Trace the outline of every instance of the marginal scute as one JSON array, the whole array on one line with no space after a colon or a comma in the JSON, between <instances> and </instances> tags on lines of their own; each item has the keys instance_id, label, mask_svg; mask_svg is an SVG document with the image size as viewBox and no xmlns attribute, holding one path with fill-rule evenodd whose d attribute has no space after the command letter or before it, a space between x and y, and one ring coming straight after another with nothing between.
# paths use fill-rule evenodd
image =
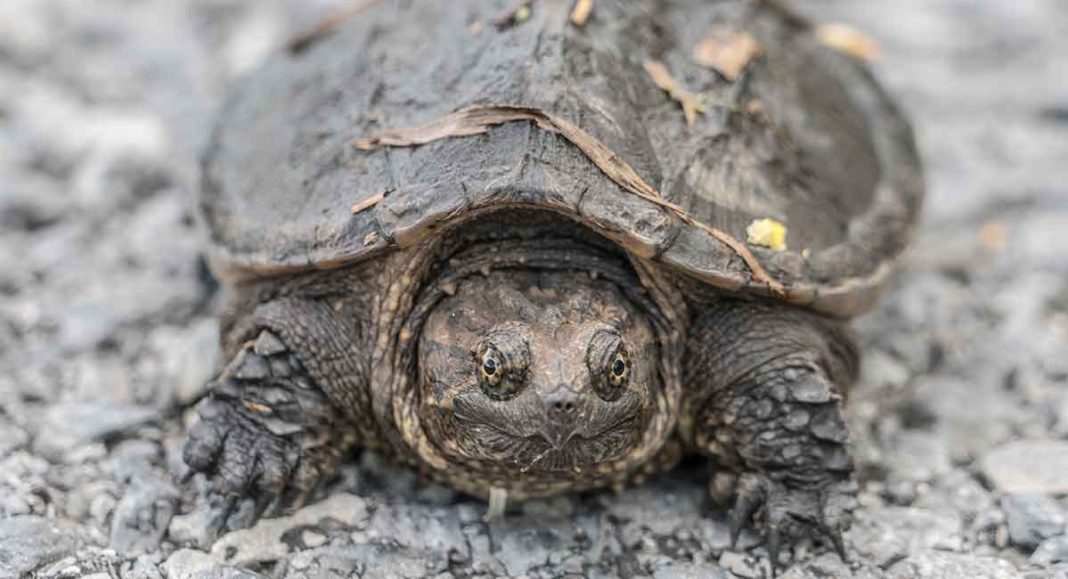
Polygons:
<instances>
[{"instance_id":1,"label":"marginal scute","mask_svg":"<svg viewBox=\"0 0 1068 579\"><path fill-rule=\"evenodd\" d=\"M731 250L703 231L693 228L682 228L677 236L660 257L660 261L683 271L689 271L703 280L710 281L718 287L731 291L739 291L743 285L741 277L737 272L744 267L740 260L734 259Z\"/></svg>"},{"instance_id":2,"label":"marginal scute","mask_svg":"<svg viewBox=\"0 0 1068 579\"><path fill-rule=\"evenodd\" d=\"M226 105L206 158L202 206L214 245L211 263L224 278L256 277L343 266L380 256L385 249L415 247L450 223L496 207L524 205L570 214L636 255L723 290L769 296L835 316L853 316L871 307L891 263L909 241L924 187L910 128L862 64L826 48L770 10L753 10L745 0L686 0L658 7L608 0L598 4L597 24L580 28L569 24L570 3L549 1L521 25L470 35L469 18L494 19L492 7L477 0L380 4L298 54L281 55L247 79ZM693 224L619 186L570 141L550 128L524 119L416 146L362 150L356 143L383 130L424 125L472 105L529 107L552 114L596 138L669 202L682 208ZM733 82L694 61L692 48L716 26L751 34L763 49ZM777 220L790 231L786 250L748 249L782 291L761 279L738 250L700 228L709 227L745 244L747 225L763 217ZM679 107L645 72L643 61L660 60L687 90L709 96L709 109L689 128ZM354 215L350 207L384 193L382 201Z\"/></svg>"},{"instance_id":3,"label":"marginal scute","mask_svg":"<svg viewBox=\"0 0 1068 579\"><path fill-rule=\"evenodd\" d=\"M591 195L587 193L580 208L580 216L595 226L621 242L628 251L640 257L651 258L663 251L678 232L679 225L663 210L635 197L616 197L605 195Z\"/></svg>"},{"instance_id":4,"label":"marginal scute","mask_svg":"<svg viewBox=\"0 0 1068 579\"><path fill-rule=\"evenodd\" d=\"M461 215L469 204L468 199L460 192L454 192L437 189L422 189L418 187L412 187L388 196L376 207L376 212L384 231L399 247L409 247L417 243L426 236L429 230L447 220L450 216Z\"/></svg>"}]
</instances>

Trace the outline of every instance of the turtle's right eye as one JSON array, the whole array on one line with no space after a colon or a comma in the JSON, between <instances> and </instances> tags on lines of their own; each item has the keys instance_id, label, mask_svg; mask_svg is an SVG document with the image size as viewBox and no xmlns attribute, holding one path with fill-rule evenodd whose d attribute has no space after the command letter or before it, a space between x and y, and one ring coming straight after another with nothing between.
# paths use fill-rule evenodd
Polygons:
<instances>
[{"instance_id":1,"label":"turtle's right eye","mask_svg":"<svg viewBox=\"0 0 1068 579\"><path fill-rule=\"evenodd\" d=\"M495 348L489 347L482 356L481 376L483 380L489 384L494 386L498 384L501 378L501 370L500 355Z\"/></svg>"},{"instance_id":2,"label":"turtle's right eye","mask_svg":"<svg viewBox=\"0 0 1068 579\"><path fill-rule=\"evenodd\" d=\"M475 361L477 365L478 381L484 393L489 397L496 400L503 400L513 397L522 389L526 381L529 356L526 341L520 336L510 331L504 330L491 333L475 350Z\"/></svg>"}]
</instances>

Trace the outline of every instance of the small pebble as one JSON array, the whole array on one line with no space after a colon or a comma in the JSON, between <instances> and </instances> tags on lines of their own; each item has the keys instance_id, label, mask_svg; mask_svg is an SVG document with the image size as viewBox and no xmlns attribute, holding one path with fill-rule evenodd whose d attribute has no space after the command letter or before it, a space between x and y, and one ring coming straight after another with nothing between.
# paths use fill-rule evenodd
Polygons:
<instances>
[{"instance_id":1,"label":"small pebble","mask_svg":"<svg viewBox=\"0 0 1068 579\"><path fill-rule=\"evenodd\" d=\"M1033 548L1045 539L1061 534L1065 531L1066 517L1060 506L1050 498L1044 495L1035 493L1009 494L1001 499L1001 505L1006 514L1009 535L1013 544L1027 548Z\"/></svg>"},{"instance_id":2,"label":"small pebble","mask_svg":"<svg viewBox=\"0 0 1068 579\"><path fill-rule=\"evenodd\" d=\"M1058 440L1035 439L1014 441L996 448L986 454L982 459L980 464L983 474L998 490L1008 493L1026 493L1031 492L1051 494L1068 494L1068 447L1068 441Z\"/></svg>"},{"instance_id":3,"label":"small pebble","mask_svg":"<svg viewBox=\"0 0 1068 579\"><path fill-rule=\"evenodd\" d=\"M1068 563L1068 536L1064 535L1047 539L1040 544L1031 555L1030 560L1032 563L1040 565L1049 565L1057 563Z\"/></svg>"}]
</instances>

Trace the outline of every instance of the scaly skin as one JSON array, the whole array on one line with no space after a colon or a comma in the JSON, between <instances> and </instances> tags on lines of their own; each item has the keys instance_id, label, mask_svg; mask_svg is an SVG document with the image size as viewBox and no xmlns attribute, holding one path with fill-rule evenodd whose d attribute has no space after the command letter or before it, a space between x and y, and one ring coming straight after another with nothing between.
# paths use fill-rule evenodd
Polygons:
<instances>
[{"instance_id":1,"label":"scaly skin","mask_svg":"<svg viewBox=\"0 0 1068 579\"><path fill-rule=\"evenodd\" d=\"M845 445L848 437L840 408L843 392L855 378L856 354L852 339L839 323L809 313L772 305L724 300L703 311L691 327L684 363L684 377L686 438L697 450L712 457L716 471L708 489L714 502L731 508L729 517L733 542L744 524L754 517L766 533L767 547L774 564L778 563L782 539L813 535L829 540L844 558L841 534L848 526L855 488L851 478L852 463Z\"/></svg>"},{"instance_id":2,"label":"scaly skin","mask_svg":"<svg viewBox=\"0 0 1068 579\"><path fill-rule=\"evenodd\" d=\"M371 412L368 359L370 327L365 287L373 282L375 270L351 270L237 286L223 311L223 349L230 361L209 387L209 394L199 407L200 421L190 429L183 457L189 468L187 478L201 472L210 479L209 500L213 513L209 530L213 535L238 523L230 518L238 499L251 498L256 502L255 518L302 506L336 472L339 459L356 445L374 448L379 428Z\"/></svg>"},{"instance_id":3,"label":"scaly skin","mask_svg":"<svg viewBox=\"0 0 1068 579\"><path fill-rule=\"evenodd\" d=\"M255 340L244 344L233 361L214 382L209 396L199 407L200 421L190 431L183 457L192 471L212 474L213 532L225 528L237 501L246 496L253 496L256 502L255 517L277 514L285 506L299 507L336 471L341 454L352 445L352 435L342 416L310 378L300 362L283 342L270 330L263 329Z\"/></svg>"}]
</instances>

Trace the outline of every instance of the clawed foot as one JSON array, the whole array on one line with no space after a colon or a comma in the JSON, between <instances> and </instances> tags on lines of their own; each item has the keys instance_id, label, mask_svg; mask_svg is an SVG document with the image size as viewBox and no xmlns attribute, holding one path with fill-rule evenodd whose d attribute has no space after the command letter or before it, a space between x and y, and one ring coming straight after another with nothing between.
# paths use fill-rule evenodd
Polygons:
<instances>
[{"instance_id":1,"label":"clawed foot","mask_svg":"<svg viewBox=\"0 0 1068 579\"><path fill-rule=\"evenodd\" d=\"M739 476L718 475L710 487L713 500L720 503L733 497L733 503L728 516L732 549L735 545L743 527L752 520L764 531L767 549L774 569L779 566L781 550L785 540L791 543L804 538L822 539L829 542L844 562L848 560L842 535L849 527L852 511L856 504L856 485L851 479L830 481L810 488L800 488L788 485L762 474L746 473Z\"/></svg>"},{"instance_id":2,"label":"clawed foot","mask_svg":"<svg viewBox=\"0 0 1068 579\"><path fill-rule=\"evenodd\" d=\"M257 422L246 414L250 410L234 408L230 403L211 400L201 409L201 421L191 430L183 457L190 468L186 476L186 482L199 471L210 478L209 501L213 514L208 524L209 536L216 537L224 530L242 526L231 520L238 502L244 498L254 499L255 507L250 523L263 517L276 516L288 508L300 508L327 479L327 474L335 471L336 459L328 449L302 448L298 437L276 435L259 426Z\"/></svg>"},{"instance_id":3,"label":"clawed foot","mask_svg":"<svg viewBox=\"0 0 1068 579\"><path fill-rule=\"evenodd\" d=\"M333 435L333 410L318 390L296 385L292 380L292 368L282 371L286 376L262 375L263 359L254 353L250 344L213 385L211 396L201 403L199 410L201 420L190 430L182 458L190 468L182 482L187 482L198 472L209 478L208 500L212 513L207 523L208 536L213 539L225 530L239 528L263 517L275 516L288 509L300 508L319 490L336 470L341 446ZM255 505L251 517L232 517L241 499L251 499Z\"/></svg>"}]
</instances>

